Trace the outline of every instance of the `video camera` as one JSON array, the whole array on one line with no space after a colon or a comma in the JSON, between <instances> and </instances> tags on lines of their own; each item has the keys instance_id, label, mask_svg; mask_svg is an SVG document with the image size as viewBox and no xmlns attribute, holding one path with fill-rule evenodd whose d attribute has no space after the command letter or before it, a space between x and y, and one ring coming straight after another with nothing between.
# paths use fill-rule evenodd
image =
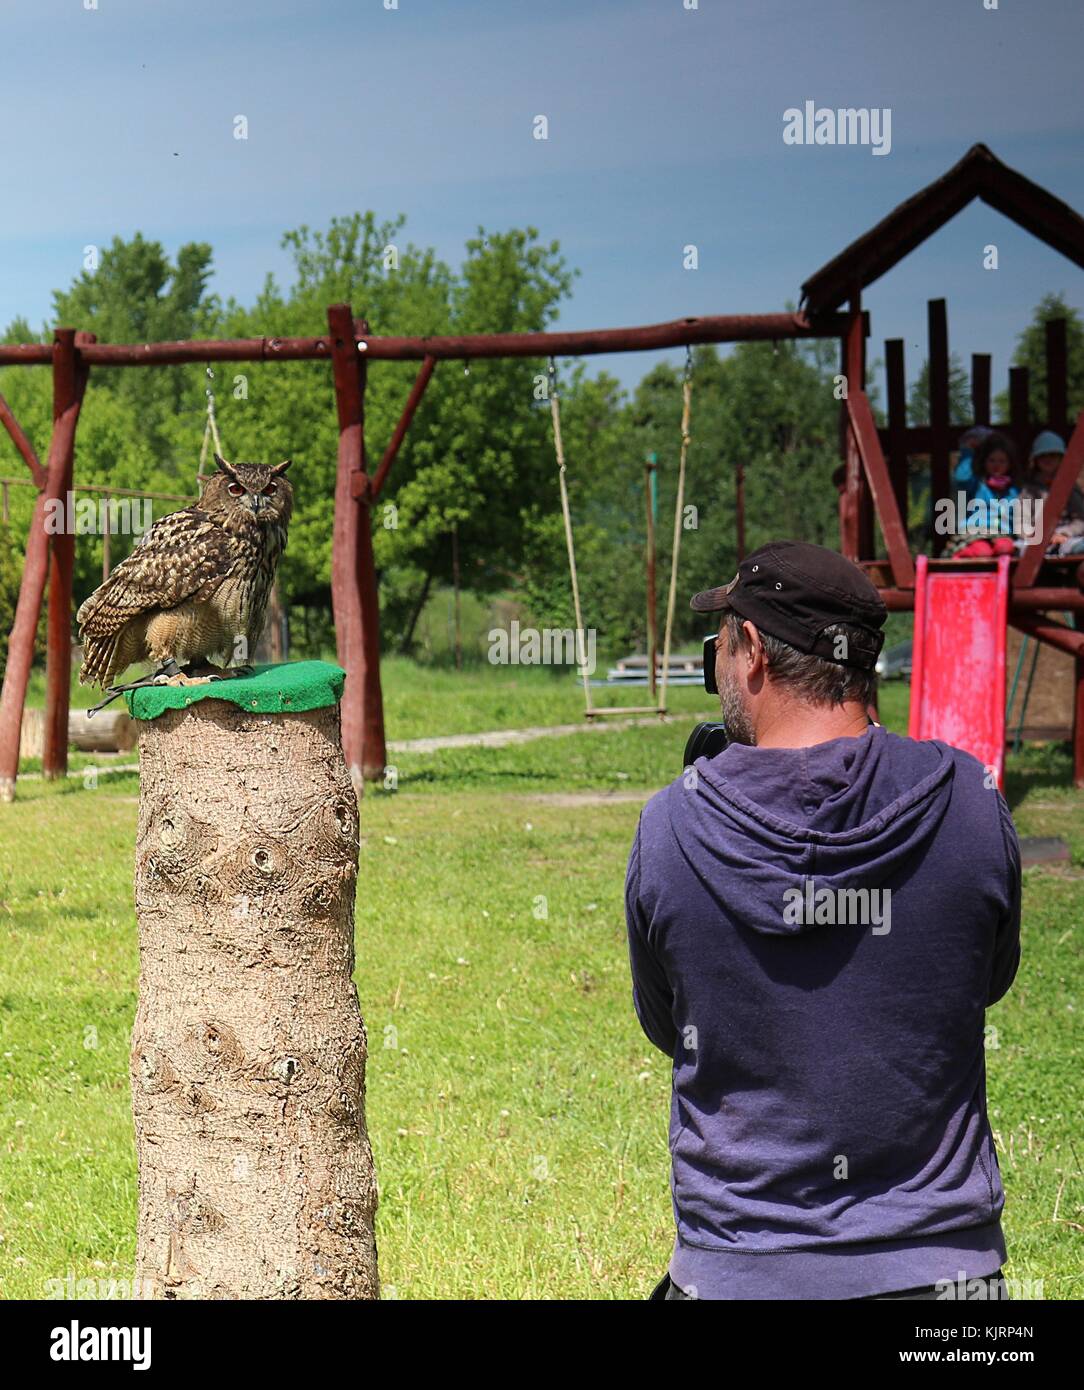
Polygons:
<instances>
[{"instance_id":1,"label":"video camera","mask_svg":"<svg viewBox=\"0 0 1084 1390\"><path fill-rule=\"evenodd\" d=\"M712 758L724 750L729 741L724 724L720 722L704 722L696 725L689 736L684 750L683 767L691 766L698 757ZM714 634L703 640L703 681L705 692L718 696L718 688L715 676L715 646L717 638Z\"/></svg>"}]
</instances>

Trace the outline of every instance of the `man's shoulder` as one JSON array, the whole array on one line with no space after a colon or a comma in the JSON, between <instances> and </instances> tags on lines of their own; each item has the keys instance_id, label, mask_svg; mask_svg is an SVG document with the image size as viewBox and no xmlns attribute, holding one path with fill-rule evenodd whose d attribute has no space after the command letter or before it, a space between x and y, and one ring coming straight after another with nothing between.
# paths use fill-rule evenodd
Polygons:
<instances>
[{"instance_id":1,"label":"man's shoulder","mask_svg":"<svg viewBox=\"0 0 1084 1390\"><path fill-rule=\"evenodd\" d=\"M682 775L651 795L642 808L640 822L641 838L649 837L653 838L669 829L675 808L675 798L687 794L686 785L686 777L690 770L686 768Z\"/></svg>"}]
</instances>

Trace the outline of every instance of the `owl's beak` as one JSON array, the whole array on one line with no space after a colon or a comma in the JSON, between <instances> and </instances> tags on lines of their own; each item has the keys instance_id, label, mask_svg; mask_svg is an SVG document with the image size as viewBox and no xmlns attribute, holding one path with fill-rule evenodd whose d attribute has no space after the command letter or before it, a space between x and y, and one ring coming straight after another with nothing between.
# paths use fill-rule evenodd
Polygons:
<instances>
[{"instance_id":1,"label":"owl's beak","mask_svg":"<svg viewBox=\"0 0 1084 1390\"><path fill-rule=\"evenodd\" d=\"M247 500L250 507L256 515L267 505L267 500L260 494L252 494L250 493Z\"/></svg>"}]
</instances>

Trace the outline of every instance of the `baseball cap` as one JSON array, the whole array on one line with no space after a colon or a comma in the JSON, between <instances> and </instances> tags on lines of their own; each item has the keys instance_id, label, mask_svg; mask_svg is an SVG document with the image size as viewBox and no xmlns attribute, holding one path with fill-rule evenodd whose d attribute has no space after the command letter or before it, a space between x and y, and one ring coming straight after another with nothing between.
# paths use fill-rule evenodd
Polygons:
<instances>
[{"instance_id":1,"label":"baseball cap","mask_svg":"<svg viewBox=\"0 0 1084 1390\"><path fill-rule=\"evenodd\" d=\"M775 541L761 547L744 559L731 583L697 593L690 602L695 612L733 611L765 633L802 651L848 667L872 671L884 641L883 627L887 610L875 586L861 569L838 553L814 544L794 541ZM854 628L845 657L838 655L838 638L824 630L842 622Z\"/></svg>"}]
</instances>

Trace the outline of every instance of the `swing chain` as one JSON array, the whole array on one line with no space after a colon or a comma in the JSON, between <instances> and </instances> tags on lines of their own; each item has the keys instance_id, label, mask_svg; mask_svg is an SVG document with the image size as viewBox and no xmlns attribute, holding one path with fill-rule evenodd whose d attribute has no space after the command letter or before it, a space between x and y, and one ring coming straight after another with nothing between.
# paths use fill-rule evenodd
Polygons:
<instances>
[{"instance_id":1,"label":"swing chain","mask_svg":"<svg viewBox=\"0 0 1084 1390\"><path fill-rule=\"evenodd\" d=\"M683 384L691 380L693 364L691 345L686 344L686 348L683 377Z\"/></svg>"},{"instance_id":2,"label":"swing chain","mask_svg":"<svg viewBox=\"0 0 1084 1390\"><path fill-rule=\"evenodd\" d=\"M548 386L550 398L559 398L559 394L556 373L556 364L555 357L550 356L548 366Z\"/></svg>"}]
</instances>

